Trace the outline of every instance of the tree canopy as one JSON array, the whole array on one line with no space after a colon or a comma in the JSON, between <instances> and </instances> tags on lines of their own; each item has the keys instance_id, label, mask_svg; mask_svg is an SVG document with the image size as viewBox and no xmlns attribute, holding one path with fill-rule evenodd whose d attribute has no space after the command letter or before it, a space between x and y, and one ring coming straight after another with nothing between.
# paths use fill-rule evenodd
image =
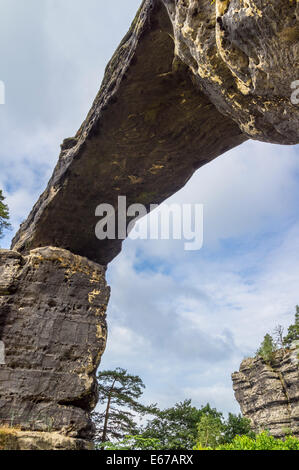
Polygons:
<instances>
[{"instance_id":1,"label":"tree canopy","mask_svg":"<svg viewBox=\"0 0 299 470\"><path fill-rule=\"evenodd\" d=\"M289 326L286 336L284 336L284 329L281 325L277 325L274 331L274 339L269 333L265 335L260 347L257 351L256 355L262 357L264 361L268 363L272 363L275 357L275 352L280 348L284 349L286 348L290 348L295 341L299 341L299 307L297 304L296 308L295 319L294 323Z\"/></svg>"},{"instance_id":2,"label":"tree canopy","mask_svg":"<svg viewBox=\"0 0 299 470\"><path fill-rule=\"evenodd\" d=\"M175 406L161 411L157 411L155 418L147 423L142 434L142 438L154 439L160 442L161 448L179 450L192 450L197 441L201 441L203 446L209 446L214 447L218 444L231 442L238 432L243 435L251 433L249 420L245 419L240 415L229 414L228 420L225 420L222 413L213 408L208 404L199 408L193 406L191 400L188 399L183 402L175 404Z\"/></svg>"},{"instance_id":3,"label":"tree canopy","mask_svg":"<svg viewBox=\"0 0 299 470\"><path fill-rule=\"evenodd\" d=\"M108 370L101 372L98 376L99 404L104 406L103 412L93 412L93 420L96 426L96 443L109 441L116 438L119 439L129 434L138 434L138 426L136 422L136 416L150 411L151 407L146 407L139 402L141 396L145 387L140 377L129 374L126 369L118 368L114 370Z\"/></svg>"},{"instance_id":4,"label":"tree canopy","mask_svg":"<svg viewBox=\"0 0 299 470\"><path fill-rule=\"evenodd\" d=\"M11 226L9 222L9 218L10 218L9 214L9 210L7 205L5 203L5 198L1 189L0 190L0 238L2 238L4 233L5 228L6 229L9 229Z\"/></svg>"},{"instance_id":5,"label":"tree canopy","mask_svg":"<svg viewBox=\"0 0 299 470\"><path fill-rule=\"evenodd\" d=\"M291 347L292 343L299 340L299 307L297 304L296 309L295 318L295 322L289 326L287 335L283 338L283 343L285 347Z\"/></svg>"},{"instance_id":6,"label":"tree canopy","mask_svg":"<svg viewBox=\"0 0 299 470\"><path fill-rule=\"evenodd\" d=\"M270 334L266 334L262 343L260 347L257 352L257 355L262 357L265 362L270 363L273 361L275 351L277 350L277 347L271 335Z\"/></svg>"},{"instance_id":7,"label":"tree canopy","mask_svg":"<svg viewBox=\"0 0 299 470\"><path fill-rule=\"evenodd\" d=\"M148 438L154 438L159 440L165 449L192 449L197 435L197 426L203 414L207 413L214 415L218 413L215 409L214 411L208 404L205 408L198 409L192 405L190 399L186 399L185 401L175 404L175 406L162 410L157 410L154 419L148 422L143 431L142 436Z\"/></svg>"}]
</instances>

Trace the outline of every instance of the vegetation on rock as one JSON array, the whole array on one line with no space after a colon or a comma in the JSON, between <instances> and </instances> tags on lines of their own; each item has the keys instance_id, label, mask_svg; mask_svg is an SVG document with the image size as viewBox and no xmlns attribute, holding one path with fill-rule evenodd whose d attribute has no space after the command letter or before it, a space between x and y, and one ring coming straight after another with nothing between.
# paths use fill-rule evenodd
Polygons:
<instances>
[{"instance_id":1,"label":"vegetation on rock","mask_svg":"<svg viewBox=\"0 0 299 470\"><path fill-rule=\"evenodd\" d=\"M261 356L266 363L272 363L272 362L274 358L274 354L277 349L277 347L274 341L272 336L270 334L266 334L262 343L256 354L258 355L256 356Z\"/></svg>"},{"instance_id":2,"label":"vegetation on rock","mask_svg":"<svg viewBox=\"0 0 299 470\"><path fill-rule=\"evenodd\" d=\"M299 307L297 304L296 308L295 319L295 323L289 326L287 335L283 338L283 343L285 347L290 347L292 343L299 340Z\"/></svg>"},{"instance_id":3,"label":"vegetation on rock","mask_svg":"<svg viewBox=\"0 0 299 470\"><path fill-rule=\"evenodd\" d=\"M16 430L13 428L6 426L0 426L0 450L14 450L15 444L15 440Z\"/></svg>"},{"instance_id":4,"label":"vegetation on rock","mask_svg":"<svg viewBox=\"0 0 299 470\"><path fill-rule=\"evenodd\" d=\"M262 357L265 362L271 364L275 357L275 352L280 348L291 348L293 343L299 340L299 307L297 304L296 308L295 319L294 324L289 325L287 335L283 337L284 330L281 325L276 326L272 337L269 333L265 335L262 343L256 354L258 356Z\"/></svg>"},{"instance_id":5,"label":"vegetation on rock","mask_svg":"<svg viewBox=\"0 0 299 470\"><path fill-rule=\"evenodd\" d=\"M4 232L5 229L9 229L11 226L9 222L9 218L10 218L9 214L9 210L7 205L5 203L5 198L1 189L0 190L0 239L1 237L2 239Z\"/></svg>"}]
</instances>

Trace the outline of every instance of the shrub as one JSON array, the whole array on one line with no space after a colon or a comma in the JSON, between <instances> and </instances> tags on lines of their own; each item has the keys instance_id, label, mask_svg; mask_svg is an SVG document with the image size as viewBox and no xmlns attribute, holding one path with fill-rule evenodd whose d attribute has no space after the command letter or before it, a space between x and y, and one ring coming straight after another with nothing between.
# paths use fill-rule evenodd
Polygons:
<instances>
[{"instance_id":1,"label":"shrub","mask_svg":"<svg viewBox=\"0 0 299 470\"><path fill-rule=\"evenodd\" d=\"M262 343L261 346L257 352L257 355L262 357L263 360L267 363L272 363L274 358L275 351L277 350L276 346L272 337L270 334L266 334Z\"/></svg>"},{"instance_id":2,"label":"shrub","mask_svg":"<svg viewBox=\"0 0 299 470\"><path fill-rule=\"evenodd\" d=\"M236 436L231 443L218 446L215 450L239 450L243 451L248 450L299 450L299 439L295 437L291 436L287 436L284 440L275 438L267 433L269 432L264 431L258 435L254 438L247 436ZM195 450L213 450L210 448L200 448L200 446L196 446Z\"/></svg>"}]
</instances>

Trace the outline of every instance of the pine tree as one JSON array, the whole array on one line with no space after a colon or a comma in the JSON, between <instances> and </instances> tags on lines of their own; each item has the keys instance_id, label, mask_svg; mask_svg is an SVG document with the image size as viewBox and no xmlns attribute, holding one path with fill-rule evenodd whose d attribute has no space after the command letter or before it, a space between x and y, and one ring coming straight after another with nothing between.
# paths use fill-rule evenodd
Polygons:
<instances>
[{"instance_id":1,"label":"pine tree","mask_svg":"<svg viewBox=\"0 0 299 470\"><path fill-rule=\"evenodd\" d=\"M185 402L176 403L175 406L162 410L156 410L155 414L155 418L148 422L143 431L142 436L145 438L152 438L158 440L163 448L169 450L192 450L196 442L198 431L198 424L203 416L207 416L216 421L222 420L222 414L215 409L211 408L209 404L199 409L193 406L190 398L183 401Z\"/></svg>"},{"instance_id":2,"label":"pine tree","mask_svg":"<svg viewBox=\"0 0 299 470\"><path fill-rule=\"evenodd\" d=\"M3 233L5 229L9 229L11 226L9 222L9 211L8 206L4 203L5 199L3 195L1 188L0 191L0 237L1 239L3 237Z\"/></svg>"},{"instance_id":3,"label":"pine tree","mask_svg":"<svg viewBox=\"0 0 299 470\"><path fill-rule=\"evenodd\" d=\"M108 370L101 372L98 376L99 400L99 404L105 406L104 411L93 413L93 420L96 427L96 432L95 443L103 443L116 438L118 439L128 435L138 434L138 427L136 423L136 417L150 411L151 407L144 407L139 401L145 387L140 377L128 374L127 371L121 368L113 370Z\"/></svg>"},{"instance_id":4,"label":"pine tree","mask_svg":"<svg viewBox=\"0 0 299 470\"><path fill-rule=\"evenodd\" d=\"M265 362L270 363L272 362L274 358L274 354L277 349L277 348L273 339L271 335L270 334L266 334L262 343L261 346L257 352L257 355L262 357Z\"/></svg>"},{"instance_id":5,"label":"pine tree","mask_svg":"<svg viewBox=\"0 0 299 470\"><path fill-rule=\"evenodd\" d=\"M285 347L291 347L292 343L299 340L299 307L297 304L296 308L295 319L295 323L289 326L287 335L284 337L283 342Z\"/></svg>"},{"instance_id":6,"label":"pine tree","mask_svg":"<svg viewBox=\"0 0 299 470\"><path fill-rule=\"evenodd\" d=\"M198 442L200 447L204 448L208 447L215 448L220 442L224 428L223 423L220 417L208 415L203 415L198 425Z\"/></svg>"}]
</instances>

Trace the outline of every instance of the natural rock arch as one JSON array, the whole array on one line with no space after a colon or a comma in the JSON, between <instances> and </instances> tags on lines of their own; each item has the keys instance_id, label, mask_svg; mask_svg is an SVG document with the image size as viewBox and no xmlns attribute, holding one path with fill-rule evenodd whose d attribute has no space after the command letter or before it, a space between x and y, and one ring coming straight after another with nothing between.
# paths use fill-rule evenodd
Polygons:
<instances>
[{"instance_id":1,"label":"natural rock arch","mask_svg":"<svg viewBox=\"0 0 299 470\"><path fill-rule=\"evenodd\" d=\"M0 263L0 339L5 343L6 365L0 365L0 422L9 420L13 412L16 424L34 431L57 431L71 437L89 439L92 434L89 413L96 403L95 373L105 347L106 333L105 313L110 293L105 281L105 267L121 250L121 240L98 241L95 236L95 207L102 202L117 206L118 195L126 195L129 203L158 204L181 188L198 168L249 138L283 144L299 143L299 109L290 102L292 82L299 78L298 61L299 50L297 21L299 10L298 1L273 0L268 4L261 0L144 0L128 34L124 38L107 68L102 86L87 117L75 137L64 140L58 163L46 189L13 240L12 251L2 251Z\"/></svg>"}]
</instances>

